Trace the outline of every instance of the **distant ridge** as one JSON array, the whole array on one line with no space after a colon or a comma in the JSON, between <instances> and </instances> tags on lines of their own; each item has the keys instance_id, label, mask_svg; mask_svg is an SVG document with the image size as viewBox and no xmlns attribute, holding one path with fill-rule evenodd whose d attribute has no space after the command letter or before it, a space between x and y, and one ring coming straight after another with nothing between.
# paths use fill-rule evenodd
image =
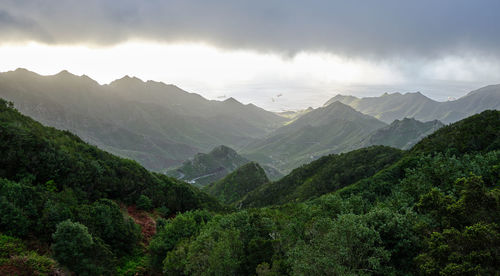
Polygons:
<instances>
[{"instance_id":1,"label":"distant ridge","mask_svg":"<svg viewBox=\"0 0 500 276\"><path fill-rule=\"evenodd\" d=\"M101 85L87 76L78 76L64 70L55 75L43 76L24 69L0 73L0 97L13 102L19 111L47 125L74 132L88 142L120 156L134 159L150 170L161 171L180 164L198 152L206 152L218 145L222 144L238 148L266 135L289 120L252 104L244 105L231 98L224 102L208 100L197 94L187 92L175 86L153 81L143 81L135 77L125 76L106 85Z\"/></svg>"},{"instance_id":2,"label":"distant ridge","mask_svg":"<svg viewBox=\"0 0 500 276\"><path fill-rule=\"evenodd\" d=\"M421 122L412 118L406 118L402 120L396 120L388 126L376 130L365 137L359 143L354 146L354 148L360 148L375 145L383 145L401 149L409 149L418 142L427 136L444 126L444 124L437 120L426 122Z\"/></svg>"},{"instance_id":3,"label":"distant ridge","mask_svg":"<svg viewBox=\"0 0 500 276\"><path fill-rule=\"evenodd\" d=\"M342 152L351 147L354 143L359 141L360 137L364 137L376 129L386 126L386 124L370 116L361 113L349 106L339 102L334 102L329 105L312 110L296 119L291 123L276 130L267 137L242 149L242 153L251 159L256 160L263 164L270 164L286 172L300 165L311 161L325 154Z\"/></svg>"},{"instance_id":4,"label":"distant ridge","mask_svg":"<svg viewBox=\"0 0 500 276\"><path fill-rule=\"evenodd\" d=\"M420 121L427 121L438 120L446 124L454 122L489 109L500 110L500 84L496 85L489 85L473 91L462 97L456 100L443 102L437 102L425 96L419 92L402 94L398 93L390 94L386 93L379 97L371 97L359 98L352 96L336 95L325 103L325 106L337 101L344 103L365 114L373 116L387 123L390 123L397 119L414 118Z\"/></svg>"},{"instance_id":5,"label":"distant ridge","mask_svg":"<svg viewBox=\"0 0 500 276\"><path fill-rule=\"evenodd\" d=\"M182 180L199 187L203 187L225 177L240 167L252 162L236 152L236 151L229 147L222 145L216 147L207 153L198 153L192 158L186 161L180 166L174 169L167 171L167 174L171 176ZM281 177L282 175L279 171L268 166L263 166L268 178L275 180Z\"/></svg>"}]
</instances>

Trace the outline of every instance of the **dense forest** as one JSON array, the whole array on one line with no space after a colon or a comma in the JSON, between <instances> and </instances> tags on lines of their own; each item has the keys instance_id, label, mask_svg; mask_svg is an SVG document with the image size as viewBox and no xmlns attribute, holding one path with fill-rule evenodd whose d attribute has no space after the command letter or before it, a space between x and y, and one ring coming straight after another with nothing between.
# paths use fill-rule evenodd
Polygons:
<instances>
[{"instance_id":1,"label":"dense forest","mask_svg":"<svg viewBox=\"0 0 500 276\"><path fill-rule=\"evenodd\" d=\"M17 112L11 103L0 101L0 274L37 275L56 275L70 271L80 275L315 275L496 275L500 269L500 111L486 111L440 129L407 151L377 146L338 155L330 155L296 169L279 181L266 183L262 169L258 169L264 183L245 196L239 207L226 206L197 188L160 174L149 172L133 161L118 158L87 144L71 133L46 127ZM217 194L231 197L224 202L234 202L233 192L226 182L218 184ZM154 230L147 235L137 213L154 221ZM247 179L236 172L227 179Z\"/></svg>"},{"instance_id":2,"label":"dense forest","mask_svg":"<svg viewBox=\"0 0 500 276\"><path fill-rule=\"evenodd\" d=\"M196 209L221 210L221 206L215 199L187 184L157 173L151 173L133 161L116 157L87 144L71 133L43 126L35 121L22 115L13 108L13 104L0 100L0 151L2 155L0 162L0 224L2 256L0 274L19 273L16 269L31 275L31 270L47 274L56 264L44 255L52 256L62 266L81 275L109 274L116 271L117 267L127 259L142 254L141 229L126 212L126 206L133 206L148 211L154 211L152 215L160 217L172 217L177 213Z\"/></svg>"}]
</instances>

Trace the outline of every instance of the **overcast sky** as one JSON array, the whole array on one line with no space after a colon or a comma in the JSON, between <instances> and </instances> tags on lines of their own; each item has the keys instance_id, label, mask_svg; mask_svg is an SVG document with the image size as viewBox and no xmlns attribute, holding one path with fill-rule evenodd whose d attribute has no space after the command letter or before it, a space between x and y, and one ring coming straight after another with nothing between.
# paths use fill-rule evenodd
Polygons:
<instances>
[{"instance_id":1,"label":"overcast sky","mask_svg":"<svg viewBox=\"0 0 500 276\"><path fill-rule=\"evenodd\" d=\"M257 1L187 0L171 1L149 0L88 0L84 1L44 0L0 0L0 72L23 67L42 74L53 74L63 69L78 74L86 74L102 83L106 83L125 74L172 83L192 92L196 92L213 99L232 96L244 102L252 102L271 110L294 109L320 105L337 93L361 96L377 96L385 92L419 92L438 100L461 96L483 85L500 83L500 0L429 0L409 1L393 0L361 1L267 0Z\"/></svg>"}]
</instances>

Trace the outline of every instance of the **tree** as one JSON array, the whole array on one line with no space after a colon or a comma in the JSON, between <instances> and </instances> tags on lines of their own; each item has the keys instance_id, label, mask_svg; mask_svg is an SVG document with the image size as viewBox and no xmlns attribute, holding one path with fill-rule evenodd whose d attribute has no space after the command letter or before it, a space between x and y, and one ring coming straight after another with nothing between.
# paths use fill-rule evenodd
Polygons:
<instances>
[{"instance_id":1,"label":"tree","mask_svg":"<svg viewBox=\"0 0 500 276\"><path fill-rule=\"evenodd\" d=\"M90 205L83 206L80 211L80 222L88 226L88 229L91 234L96 237L100 237L105 243L111 246L116 255L122 255L126 253L130 253L136 245L140 238L140 229L138 225L134 223L132 219L128 218L129 219L124 218L119 206L113 201L106 199L102 199Z\"/></svg>"},{"instance_id":2,"label":"tree","mask_svg":"<svg viewBox=\"0 0 500 276\"><path fill-rule=\"evenodd\" d=\"M94 246L94 239L89 233L87 227L79 223L66 220L57 225L56 231L53 235L54 242L52 245L52 249L54 253L54 258L62 265L79 274L86 275L96 275L100 272L99 268L94 265L92 258L93 254L92 250Z\"/></svg>"},{"instance_id":3,"label":"tree","mask_svg":"<svg viewBox=\"0 0 500 276\"><path fill-rule=\"evenodd\" d=\"M319 219L306 231L308 239L299 241L296 247L290 251L293 274L302 275L358 275L379 274L383 272L383 264L389 260L390 253L381 246L381 240L379 235L376 231L365 224L360 216L349 214L340 216L334 221L328 218L323 218Z\"/></svg>"},{"instance_id":4,"label":"tree","mask_svg":"<svg viewBox=\"0 0 500 276\"><path fill-rule=\"evenodd\" d=\"M150 198L144 195L141 195L138 199L136 204L138 209L143 210L149 211L150 210L153 208L153 204Z\"/></svg>"}]
</instances>

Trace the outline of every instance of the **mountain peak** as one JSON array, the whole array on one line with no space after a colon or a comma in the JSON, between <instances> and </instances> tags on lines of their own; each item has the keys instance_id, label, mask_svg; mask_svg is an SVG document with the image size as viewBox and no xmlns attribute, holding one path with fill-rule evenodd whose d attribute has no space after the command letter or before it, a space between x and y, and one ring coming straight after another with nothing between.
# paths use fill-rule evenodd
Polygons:
<instances>
[{"instance_id":1,"label":"mountain peak","mask_svg":"<svg viewBox=\"0 0 500 276\"><path fill-rule=\"evenodd\" d=\"M61 70L60 72L56 74L56 76L61 75L59 76L70 75L75 75L71 73L67 70Z\"/></svg>"},{"instance_id":2,"label":"mountain peak","mask_svg":"<svg viewBox=\"0 0 500 276\"><path fill-rule=\"evenodd\" d=\"M232 97L231 97L227 98L227 99L223 101L223 103L232 104L242 104L234 98Z\"/></svg>"},{"instance_id":3,"label":"mountain peak","mask_svg":"<svg viewBox=\"0 0 500 276\"><path fill-rule=\"evenodd\" d=\"M10 71L3 73L4 74L11 74L17 76L24 76L31 77L40 76L40 75L34 72L28 70L24 68L17 68L16 70Z\"/></svg>"},{"instance_id":4,"label":"mountain peak","mask_svg":"<svg viewBox=\"0 0 500 276\"><path fill-rule=\"evenodd\" d=\"M225 203L230 204L242 199L247 194L269 182L269 181L263 168L257 162L250 162L238 168L223 178L211 184L204 189L205 191Z\"/></svg>"},{"instance_id":5,"label":"mountain peak","mask_svg":"<svg viewBox=\"0 0 500 276\"><path fill-rule=\"evenodd\" d=\"M334 101L323 107L321 108L330 109L347 109L355 111L351 106L345 104L340 101Z\"/></svg>"},{"instance_id":6,"label":"mountain peak","mask_svg":"<svg viewBox=\"0 0 500 276\"><path fill-rule=\"evenodd\" d=\"M15 70L11 72L22 73L33 73L33 72L28 70L24 68L18 68Z\"/></svg>"},{"instance_id":7,"label":"mountain peak","mask_svg":"<svg viewBox=\"0 0 500 276\"><path fill-rule=\"evenodd\" d=\"M75 79L81 78L80 77L66 70L63 70L58 73L52 76L61 79L67 79L65 80L72 79L70 80Z\"/></svg>"},{"instance_id":8,"label":"mountain peak","mask_svg":"<svg viewBox=\"0 0 500 276\"><path fill-rule=\"evenodd\" d=\"M138 84L143 84L144 82L140 79L134 76L132 77L128 75L126 75L121 78L113 81L108 85L114 86L115 85L120 85L125 84L123 85Z\"/></svg>"},{"instance_id":9,"label":"mountain peak","mask_svg":"<svg viewBox=\"0 0 500 276\"><path fill-rule=\"evenodd\" d=\"M211 150L209 154L218 155L235 155L237 154L235 150L227 146L223 145L219 145Z\"/></svg>"},{"instance_id":10,"label":"mountain peak","mask_svg":"<svg viewBox=\"0 0 500 276\"><path fill-rule=\"evenodd\" d=\"M331 98L326 102L325 102L323 106L327 106L334 102L338 101L343 103L347 103L348 104L358 99L357 97L350 95L346 95L338 94Z\"/></svg>"}]
</instances>

